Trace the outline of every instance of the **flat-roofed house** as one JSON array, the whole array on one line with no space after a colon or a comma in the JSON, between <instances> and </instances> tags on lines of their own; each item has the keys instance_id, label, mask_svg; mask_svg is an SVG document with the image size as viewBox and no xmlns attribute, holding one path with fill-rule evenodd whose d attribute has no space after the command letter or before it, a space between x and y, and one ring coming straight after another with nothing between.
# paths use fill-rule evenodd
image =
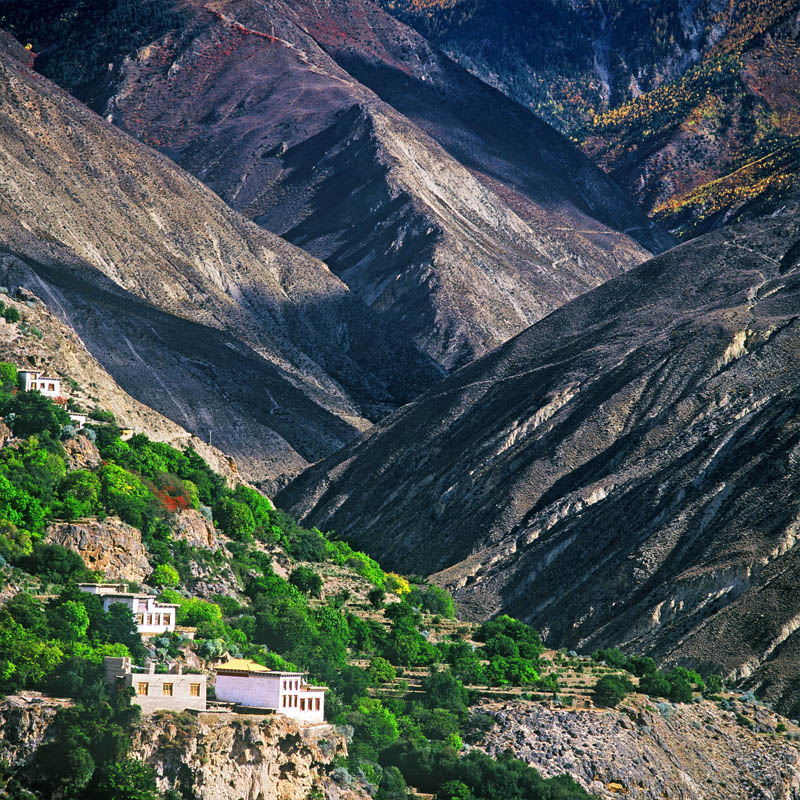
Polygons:
<instances>
[{"instance_id":1,"label":"flat-roofed house","mask_svg":"<svg viewBox=\"0 0 800 800\"><path fill-rule=\"evenodd\" d=\"M232 659L216 668L216 699L249 707L269 709L301 721L324 722L324 698L326 687L309 685L303 673L271 670L251 660L243 659Z\"/></svg>"},{"instance_id":2,"label":"flat-roofed house","mask_svg":"<svg viewBox=\"0 0 800 800\"><path fill-rule=\"evenodd\" d=\"M101 597L104 610L108 611L111 605L118 603L124 604L131 610L139 633L148 635L175 631L176 620L178 605L159 602L155 596L142 593L128 592L125 584L78 584L81 590Z\"/></svg>"},{"instance_id":3,"label":"flat-roofed house","mask_svg":"<svg viewBox=\"0 0 800 800\"><path fill-rule=\"evenodd\" d=\"M145 714L161 710L181 711L189 709L205 712L207 705L207 678L205 674L184 674L180 666L173 667L169 672L156 673L154 662L147 663L144 668L134 667L129 657L105 657L103 661L104 679L107 684L120 688L132 687L134 691L133 703L140 706Z\"/></svg>"},{"instance_id":4,"label":"flat-roofed house","mask_svg":"<svg viewBox=\"0 0 800 800\"><path fill-rule=\"evenodd\" d=\"M53 398L58 398L61 394L61 379L57 377L50 377L46 376L40 371L23 370L18 372L18 379L20 384L20 388L24 391L38 391L44 395Z\"/></svg>"}]
</instances>

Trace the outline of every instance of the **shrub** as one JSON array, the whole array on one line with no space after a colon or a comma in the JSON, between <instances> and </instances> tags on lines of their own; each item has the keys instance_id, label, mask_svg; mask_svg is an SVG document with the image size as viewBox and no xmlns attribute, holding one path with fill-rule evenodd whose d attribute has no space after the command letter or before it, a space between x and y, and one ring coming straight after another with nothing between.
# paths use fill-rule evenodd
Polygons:
<instances>
[{"instance_id":1,"label":"shrub","mask_svg":"<svg viewBox=\"0 0 800 800\"><path fill-rule=\"evenodd\" d=\"M385 600L386 594L385 590L379 587L375 587L369 591L367 597L370 604L374 609L378 609L382 608Z\"/></svg>"},{"instance_id":2,"label":"shrub","mask_svg":"<svg viewBox=\"0 0 800 800\"><path fill-rule=\"evenodd\" d=\"M20 318L20 313L16 308L12 306L7 306L3 312L3 316L8 323L15 323L19 322Z\"/></svg>"},{"instance_id":3,"label":"shrub","mask_svg":"<svg viewBox=\"0 0 800 800\"><path fill-rule=\"evenodd\" d=\"M660 671L655 671L644 676L640 679L639 688L641 692L653 697L669 697L671 689L671 684L664 673Z\"/></svg>"},{"instance_id":4,"label":"shrub","mask_svg":"<svg viewBox=\"0 0 800 800\"><path fill-rule=\"evenodd\" d=\"M389 661L377 655L372 661L369 670L370 677L373 683L386 683L394 681L396 677L396 673L394 668Z\"/></svg>"},{"instance_id":5,"label":"shrub","mask_svg":"<svg viewBox=\"0 0 800 800\"><path fill-rule=\"evenodd\" d=\"M11 398L4 404L3 413L8 423L15 435L24 437L47 432L55 439L59 439L63 426L70 424L70 419L67 411L56 405L47 397L36 391L30 392L21 392Z\"/></svg>"},{"instance_id":6,"label":"shrub","mask_svg":"<svg viewBox=\"0 0 800 800\"><path fill-rule=\"evenodd\" d=\"M634 688L630 680L622 676L614 675L606 675L599 680L594 688L593 697L596 704L605 707L616 707Z\"/></svg>"},{"instance_id":7,"label":"shrub","mask_svg":"<svg viewBox=\"0 0 800 800\"><path fill-rule=\"evenodd\" d=\"M162 564L157 566L152 575L150 582L154 585L168 587L173 587L178 585L180 581L179 575L176 569L172 566L168 564Z\"/></svg>"}]
</instances>

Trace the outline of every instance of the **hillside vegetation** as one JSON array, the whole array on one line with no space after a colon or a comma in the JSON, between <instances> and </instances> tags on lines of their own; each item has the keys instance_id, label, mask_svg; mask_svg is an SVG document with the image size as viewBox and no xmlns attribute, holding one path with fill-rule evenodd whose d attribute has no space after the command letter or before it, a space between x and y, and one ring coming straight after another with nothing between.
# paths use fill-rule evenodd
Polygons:
<instances>
[{"instance_id":1,"label":"hillside vegetation","mask_svg":"<svg viewBox=\"0 0 800 800\"><path fill-rule=\"evenodd\" d=\"M156 798L154 775L148 765L128 756L129 743L138 724L138 709L100 683L100 666L104 655L130 655L138 664L149 658L205 669L230 656L251 658L271 668L303 669L327 686L326 715L352 735L348 758L337 765L332 777L343 786L362 786L379 798L405 798L408 785L442 798L581 798L589 795L565 775L548 780L508 754L492 758L465 743L481 740L493 723L489 715L469 708L480 699L544 700L562 707L615 706L635 689L681 703L722 691L720 679L677 668L661 673L651 659L630 658L615 649L596 653L592 659L545 651L538 632L507 616L479 625L457 622L451 597L435 585L383 571L377 562L330 534L302 528L259 493L243 484L230 488L192 449L181 451L138 434L123 442L109 414L97 410L86 434L75 432L61 408L37 393L17 393L15 366L1 363L0 412L9 427L0 457L0 546L5 603L0 611L0 692L37 691L73 700L56 714L57 736L37 751L32 764L5 767L4 779L11 798L57 795L70 798ZM182 631L141 641L129 610L118 604L105 613L98 598L78 590L77 582L103 578L89 571L78 554L44 540L50 521L107 517L116 515L140 531L153 570L146 581L163 601L178 604L178 625L195 628L192 640ZM189 545L175 524L190 509L214 520L217 542L207 548ZM100 455L95 468L74 469L64 445L86 436ZM225 592L208 589L214 581L225 584Z\"/></svg>"}]
</instances>

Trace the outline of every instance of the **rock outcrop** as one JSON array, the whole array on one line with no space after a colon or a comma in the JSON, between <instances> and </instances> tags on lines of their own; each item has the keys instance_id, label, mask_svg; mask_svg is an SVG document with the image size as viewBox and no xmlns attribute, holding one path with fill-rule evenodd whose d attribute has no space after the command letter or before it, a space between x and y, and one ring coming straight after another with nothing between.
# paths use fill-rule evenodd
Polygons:
<instances>
[{"instance_id":1,"label":"rock outcrop","mask_svg":"<svg viewBox=\"0 0 800 800\"><path fill-rule=\"evenodd\" d=\"M177 539L181 539L191 546L214 551L218 550L220 545L214 523L199 512L193 509L184 509L177 514L172 529L172 536Z\"/></svg>"},{"instance_id":2,"label":"rock outcrop","mask_svg":"<svg viewBox=\"0 0 800 800\"><path fill-rule=\"evenodd\" d=\"M347 753L345 738L331 726L303 727L281 715L265 716L204 713L194 716L187 715L157 714L145 718L134 739L132 749L136 756L156 768L160 790L179 786L201 800L225 800L232 797L271 800L305 800L316 791L326 795L326 786L332 782L327 773L335 758ZM363 797L362 793L354 790L344 796L354 799Z\"/></svg>"},{"instance_id":3,"label":"rock outcrop","mask_svg":"<svg viewBox=\"0 0 800 800\"><path fill-rule=\"evenodd\" d=\"M339 532L389 566L407 572L427 571L453 590L464 611L477 618L507 611L532 623L554 644L586 649L615 644L750 681L764 689L792 717L800 701L791 654L797 649L800 598L795 585L800 552L796 546L800 501L798 450L800 395L800 213L707 235L675 249L575 300L377 425L362 441L308 470L275 500L308 523Z\"/></svg>"},{"instance_id":4,"label":"rock outcrop","mask_svg":"<svg viewBox=\"0 0 800 800\"><path fill-rule=\"evenodd\" d=\"M480 745L493 755L509 750L536 768L545 778L567 773L600 800L628 797L632 800L698 800L730 800L737 797L764 800L795 800L800 794L800 744L775 731L779 724L785 726L788 722L763 707L733 701L728 711L713 703L683 704L657 703L638 696L615 710L560 710L533 703L482 707L496 722ZM796 726L789 725L790 733L796 733Z\"/></svg>"},{"instance_id":5,"label":"rock outcrop","mask_svg":"<svg viewBox=\"0 0 800 800\"><path fill-rule=\"evenodd\" d=\"M67 458L69 470L86 469L92 470L101 464L101 457L97 446L85 436L80 434L64 441L63 445Z\"/></svg>"},{"instance_id":6,"label":"rock outcrop","mask_svg":"<svg viewBox=\"0 0 800 800\"><path fill-rule=\"evenodd\" d=\"M45 541L63 546L78 553L83 559L88 569L102 573L105 580L112 581L129 581L138 583L143 582L152 571L145 548L142 543L140 531L115 517L109 517L102 521L92 520L69 522L57 522L48 526L45 535Z\"/></svg>"}]
</instances>

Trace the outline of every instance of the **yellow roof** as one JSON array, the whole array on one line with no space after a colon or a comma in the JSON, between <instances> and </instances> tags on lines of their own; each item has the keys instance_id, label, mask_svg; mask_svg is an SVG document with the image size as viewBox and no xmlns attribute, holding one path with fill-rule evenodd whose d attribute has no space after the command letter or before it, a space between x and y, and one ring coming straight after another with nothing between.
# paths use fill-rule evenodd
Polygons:
<instances>
[{"instance_id":1,"label":"yellow roof","mask_svg":"<svg viewBox=\"0 0 800 800\"><path fill-rule=\"evenodd\" d=\"M217 667L217 670L227 670L243 672L254 672L263 673L272 671L269 668L265 667L250 659L232 659L225 663Z\"/></svg>"}]
</instances>

